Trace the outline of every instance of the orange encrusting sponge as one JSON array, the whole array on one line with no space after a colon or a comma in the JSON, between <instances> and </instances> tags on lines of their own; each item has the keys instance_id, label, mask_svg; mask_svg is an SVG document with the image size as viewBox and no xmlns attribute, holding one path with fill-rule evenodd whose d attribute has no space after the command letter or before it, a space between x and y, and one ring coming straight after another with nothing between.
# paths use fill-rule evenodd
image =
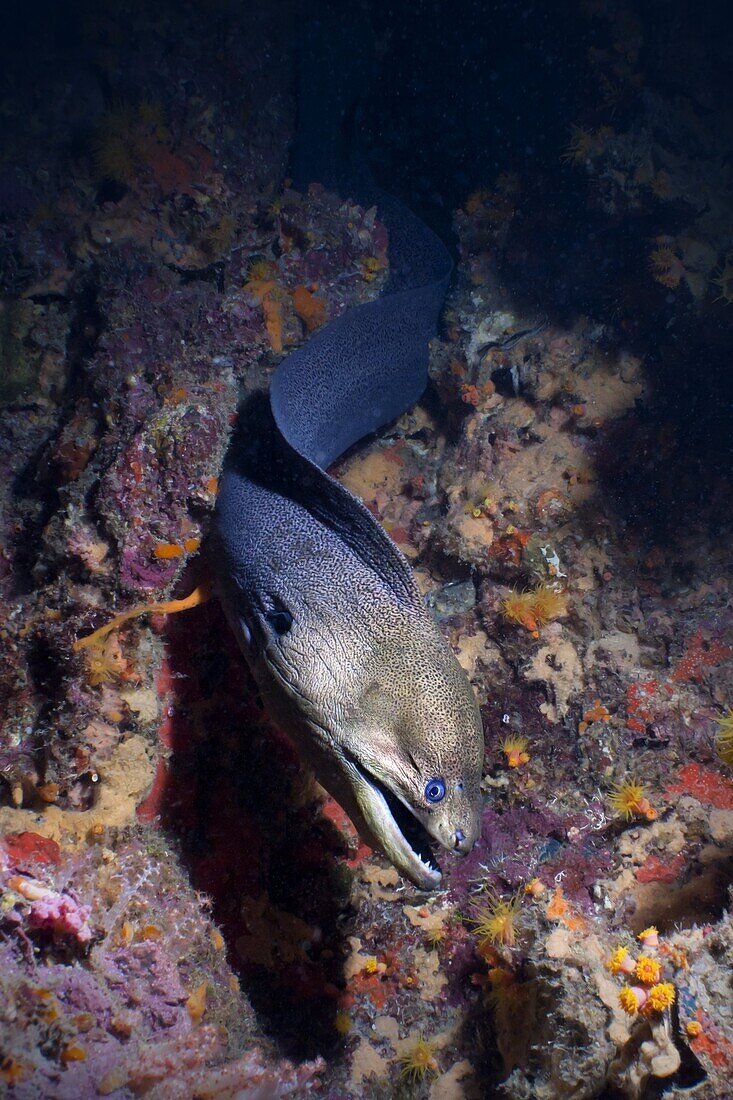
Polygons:
<instances>
[{"instance_id":1,"label":"orange encrusting sponge","mask_svg":"<svg viewBox=\"0 0 733 1100\"><path fill-rule=\"evenodd\" d=\"M211 595L211 586L210 582L204 582L196 588L185 598L141 605L117 615L109 622L92 633L77 639L72 646L75 653L89 647L96 645L110 633L128 621L146 613L159 614L168 614L175 613L193 608L207 601Z\"/></svg>"}]
</instances>

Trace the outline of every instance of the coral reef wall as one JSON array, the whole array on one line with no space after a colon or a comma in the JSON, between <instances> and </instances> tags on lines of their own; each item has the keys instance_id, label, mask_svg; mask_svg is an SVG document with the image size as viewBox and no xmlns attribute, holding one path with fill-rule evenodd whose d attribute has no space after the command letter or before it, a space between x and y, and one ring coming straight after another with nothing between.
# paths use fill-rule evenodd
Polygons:
<instances>
[{"instance_id":1,"label":"coral reef wall","mask_svg":"<svg viewBox=\"0 0 733 1100\"><path fill-rule=\"evenodd\" d=\"M387 235L375 211L314 185L298 194L286 177L295 113L295 59L307 11L290 3L88 3L32 6L9 22L0 77L0 980L0 1089L12 1097L273 1097L312 1091L325 1097L673 1097L725 1100L733 1071L731 880L733 857L730 362L733 329L727 43L707 15L681 3L582 2L551 18L546 6L413 5L385 13L367 4L378 74L359 116L379 179L452 235L457 267L422 404L341 461L335 473L367 503L412 563L429 605L475 685L486 729L484 830L465 861L444 857L442 891L423 896L360 842L342 811L303 770L291 744L269 723L215 600L169 615L169 605L207 587L206 541L219 475L242 395L263 389L282 356L350 305L378 296L387 277Z\"/></svg>"}]
</instances>

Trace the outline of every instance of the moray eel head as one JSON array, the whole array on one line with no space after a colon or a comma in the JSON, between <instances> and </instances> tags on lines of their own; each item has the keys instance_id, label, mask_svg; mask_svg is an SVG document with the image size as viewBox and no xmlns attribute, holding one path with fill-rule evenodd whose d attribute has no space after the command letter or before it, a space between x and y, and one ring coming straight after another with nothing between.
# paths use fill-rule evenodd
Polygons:
<instances>
[{"instance_id":1,"label":"moray eel head","mask_svg":"<svg viewBox=\"0 0 733 1100\"><path fill-rule=\"evenodd\" d=\"M349 616L335 622L333 604L312 597L304 614L285 612L282 605L256 617L256 632L262 644L252 647L252 633L243 619L233 613L234 599L224 603L272 717L291 736L323 785L348 813L365 843L382 852L403 875L423 889L436 889L442 876L433 853L436 845L463 856L472 849L480 830L482 803L480 784L485 743L479 710L468 678L422 603L397 609L393 603L361 618L352 604Z\"/></svg>"},{"instance_id":2,"label":"moray eel head","mask_svg":"<svg viewBox=\"0 0 733 1100\"><path fill-rule=\"evenodd\" d=\"M469 680L428 614L408 617L400 624L391 619L381 638L374 638L367 657L340 665L338 697L323 705L329 693L300 681L297 695L303 735L296 738L323 785L349 814L365 843L381 851L402 874L423 889L436 889L442 877L433 852L436 845L463 856L470 851L479 835L482 805L480 786L484 741L480 715Z\"/></svg>"},{"instance_id":3,"label":"moray eel head","mask_svg":"<svg viewBox=\"0 0 733 1100\"><path fill-rule=\"evenodd\" d=\"M422 888L436 889L442 875L433 853L433 842L450 851L464 855L471 850L479 834L482 804L480 785L484 740L479 711L469 682L444 639L429 622L416 634L414 622L400 646L391 646L343 726L343 754L352 793L341 798L357 804L350 812L366 841L382 851L405 876Z\"/></svg>"}]
</instances>

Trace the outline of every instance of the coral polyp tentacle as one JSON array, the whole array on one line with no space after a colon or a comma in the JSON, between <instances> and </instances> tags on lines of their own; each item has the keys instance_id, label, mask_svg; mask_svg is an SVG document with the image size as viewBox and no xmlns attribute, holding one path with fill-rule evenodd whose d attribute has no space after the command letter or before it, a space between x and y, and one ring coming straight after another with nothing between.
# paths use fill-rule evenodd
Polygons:
<instances>
[{"instance_id":1,"label":"coral polyp tentacle","mask_svg":"<svg viewBox=\"0 0 733 1100\"><path fill-rule=\"evenodd\" d=\"M513 947L516 941L516 923L522 906L522 891L518 892L508 900L501 899L493 890L487 888L485 896L486 900L476 905L471 919L474 934L482 941Z\"/></svg>"}]
</instances>

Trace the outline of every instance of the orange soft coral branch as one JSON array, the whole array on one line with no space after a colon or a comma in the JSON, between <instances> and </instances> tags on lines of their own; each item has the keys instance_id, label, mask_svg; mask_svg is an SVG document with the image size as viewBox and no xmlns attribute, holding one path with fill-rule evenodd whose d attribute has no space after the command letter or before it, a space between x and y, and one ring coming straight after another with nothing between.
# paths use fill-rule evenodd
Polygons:
<instances>
[{"instance_id":1,"label":"orange soft coral branch","mask_svg":"<svg viewBox=\"0 0 733 1100\"><path fill-rule=\"evenodd\" d=\"M298 317L302 320L308 332L312 332L323 324L326 318L326 303L317 297L304 285L298 285L292 292L293 304Z\"/></svg>"},{"instance_id":2,"label":"orange soft coral branch","mask_svg":"<svg viewBox=\"0 0 733 1100\"><path fill-rule=\"evenodd\" d=\"M204 582L185 598L141 605L119 614L108 623L90 634L77 639L73 644L72 648L76 652L98 644L110 633L128 621L147 613L158 614L170 614L194 608L207 601L211 595L211 582Z\"/></svg>"},{"instance_id":3,"label":"orange soft coral branch","mask_svg":"<svg viewBox=\"0 0 733 1100\"><path fill-rule=\"evenodd\" d=\"M273 296L268 295L263 299L262 304L265 317L265 326L272 350L277 353L283 352L283 312L281 303Z\"/></svg>"}]
</instances>

